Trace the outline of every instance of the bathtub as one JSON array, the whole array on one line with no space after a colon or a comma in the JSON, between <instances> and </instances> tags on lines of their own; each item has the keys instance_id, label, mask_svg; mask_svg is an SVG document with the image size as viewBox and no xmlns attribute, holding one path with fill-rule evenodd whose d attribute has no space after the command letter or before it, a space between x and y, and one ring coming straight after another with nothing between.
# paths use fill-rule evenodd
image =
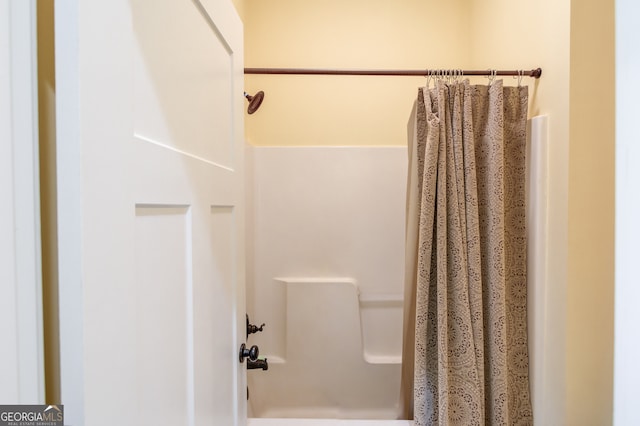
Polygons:
<instances>
[{"instance_id":1,"label":"bathtub","mask_svg":"<svg viewBox=\"0 0 640 426\"><path fill-rule=\"evenodd\" d=\"M413 426L413 421L407 420L350 420L328 419L314 419L270 418L249 418L248 421L247 426Z\"/></svg>"}]
</instances>

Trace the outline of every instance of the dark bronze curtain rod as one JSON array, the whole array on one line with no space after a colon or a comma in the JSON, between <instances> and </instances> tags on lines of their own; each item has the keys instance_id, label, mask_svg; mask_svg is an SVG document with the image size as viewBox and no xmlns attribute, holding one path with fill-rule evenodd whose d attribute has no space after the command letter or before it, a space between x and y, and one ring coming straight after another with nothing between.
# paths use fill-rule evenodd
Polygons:
<instances>
[{"instance_id":1,"label":"dark bronze curtain rod","mask_svg":"<svg viewBox=\"0 0 640 426\"><path fill-rule=\"evenodd\" d=\"M346 75L369 76L421 76L425 77L431 75L435 76L440 75L447 76L448 74L453 74L462 72L462 76L489 76L493 75L500 76L518 76L540 78L542 72L541 68L530 70L515 70L511 71L499 70L437 70L434 69L428 70L364 70L346 69L342 70L336 69L307 69L285 68L245 68L243 73L248 74L309 75Z\"/></svg>"}]
</instances>

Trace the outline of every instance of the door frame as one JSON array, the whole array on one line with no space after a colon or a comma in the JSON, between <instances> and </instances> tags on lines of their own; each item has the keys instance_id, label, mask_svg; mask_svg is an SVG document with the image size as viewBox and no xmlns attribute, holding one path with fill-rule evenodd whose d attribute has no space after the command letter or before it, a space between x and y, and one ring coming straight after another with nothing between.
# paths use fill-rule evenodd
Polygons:
<instances>
[{"instance_id":1,"label":"door frame","mask_svg":"<svg viewBox=\"0 0 640 426\"><path fill-rule=\"evenodd\" d=\"M7 227L9 239L14 240L6 246L12 246L8 253L2 253L0 261L10 280L0 288L0 297L13 297L8 304L14 307L9 323L3 327L7 332L3 346L17 348L15 362L0 358L6 368L15 368L17 380L0 383L3 394L12 395L14 400L1 403L40 404L45 402L44 385L44 360L40 215L37 76L37 0L2 0L1 8L7 13L1 22L0 57L7 60L0 61L0 84L7 88L1 92L10 94L0 103L0 139L11 156L10 161L9 181L0 182L0 192L3 196L2 227Z\"/></svg>"}]
</instances>

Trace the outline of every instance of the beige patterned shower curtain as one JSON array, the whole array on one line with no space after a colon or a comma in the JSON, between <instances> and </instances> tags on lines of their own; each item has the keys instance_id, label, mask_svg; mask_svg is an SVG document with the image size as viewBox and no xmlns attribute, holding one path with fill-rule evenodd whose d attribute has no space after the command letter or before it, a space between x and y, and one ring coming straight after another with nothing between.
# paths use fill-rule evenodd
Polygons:
<instances>
[{"instance_id":1,"label":"beige patterned shower curtain","mask_svg":"<svg viewBox=\"0 0 640 426\"><path fill-rule=\"evenodd\" d=\"M403 400L407 418L415 418L415 425L529 425L533 424L528 374L525 200L525 160L528 87L505 87L499 79L490 85L470 85L468 81L451 84L439 81L433 89L419 89L409 146L409 173L407 199L407 264L405 286L405 329L403 355Z\"/></svg>"}]
</instances>

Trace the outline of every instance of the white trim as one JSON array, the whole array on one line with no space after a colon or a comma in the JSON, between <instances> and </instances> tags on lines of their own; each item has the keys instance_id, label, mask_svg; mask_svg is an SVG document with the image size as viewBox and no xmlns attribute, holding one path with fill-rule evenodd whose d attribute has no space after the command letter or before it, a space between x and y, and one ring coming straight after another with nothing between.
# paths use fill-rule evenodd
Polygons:
<instances>
[{"instance_id":1,"label":"white trim","mask_svg":"<svg viewBox=\"0 0 640 426\"><path fill-rule=\"evenodd\" d=\"M80 47L79 32L79 12L80 5L78 0L56 0L54 13L55 33L56 115L56 140L58 231L58 267L60 327L60 363L61 403L67 405L65 412L65 423L72 425L85 425L84 369L83 304L81 234L82 213L81 208L81 168L79 92L79 51Z\"/></svg>"},{"instance_id":2,"label":"white trim","mask_svg":"<svg viewBox=\"0 0 640 426\"><path fill-rule=\"evenodd\" d=\"M639 108L637 102L640 91L636 75L640 62L637 41L640 36L637 20L640 15L640 4L635 0L617 0L616 5L616 141L615 274L614 379L614 415L613 423L617 426L640 425L640 412L638 408L638 395L637 384L640 379L640 365L638 361L640 354L640 310L638 306L640 295L638 272L640 229L640 191L640 146L636 127Z\"/></svg>"},{"instance_id":3,"label":"white trim","mask_svg":"<svg viewBox=\"0 0 640 426\"><path fill-rule=\"evenodd\" d=\"M11 224L4 222L3 226L12 226L9 238L13 237L13 280L9 284L14 284L15 330L14 338L9 342L4 341L2 346L16 348L17 355L16 364L17 374L16 403L35 404L44 403L44 369L40 225L37 88L37 39L36 0L19 1L3 0L2 9L8 12L7 42L0 44L3 56L9 57L2 74L7 73L9 85L7 107L2 112L4 122L8 125L6 142L12 154L12 183L5 188L12 194L2 201L7 203L6 208L13 211L7 218Z\"/></svg>"},{"instance_id":4,"label":"white trim","mask_svg":"<svg viewBox=\"0 0 640 426\"><path fill-rule=\"evenodd\" d=\"M548 344L550 332L553 326L547 312L549 294L548 290L549 276L548 264L549 230L548 206L549 202L548 161L548 116L544 115L531 118L527 157L527 211L528 249L527 271L528 293L528 326L530 386L532 406L534 419L542 425L549 421L550 403L547 390L550 382L550 372L548 360L554 348Z\"/></svg>"}]
</instances>

